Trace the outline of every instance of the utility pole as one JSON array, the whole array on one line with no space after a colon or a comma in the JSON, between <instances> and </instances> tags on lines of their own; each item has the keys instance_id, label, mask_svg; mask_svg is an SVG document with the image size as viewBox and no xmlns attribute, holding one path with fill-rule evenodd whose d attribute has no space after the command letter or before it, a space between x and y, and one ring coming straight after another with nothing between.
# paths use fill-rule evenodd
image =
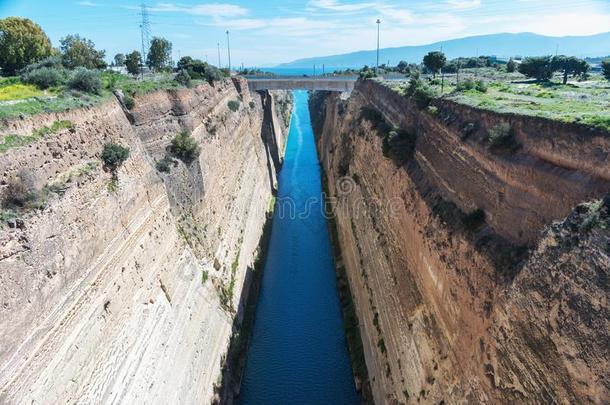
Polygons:
<instances>
[{"instance_id":1,"label":"utility pole","mask_svg":"<svg viewBox=\"0 0 610 405\"><path fill-rule=\"evenodd\" d=\"M220 70L221 66L221 57L220 48L220 44L218 41L217 45L218 51L218 67Z\"/></svg>"},{"instance_id":2,"label":"utility pole","mask_svg":"<svg viewBox=\"0 0 610 405\"><path fill-rule=\"evenodd\" d=\"M315 78L316 74L316 66L314 63L313 68L313 75Z\"/></svg>"},{"instance_id":3,"label":"utility pole","mask_svg":"<svg viewBox=\"0 0 610 405\"><path fill-rule=\"evenodd\" d=\"M229 74L231 70L231 58L230 43L229 30L226 31L227 39L228 59L228 64Z\"/></svg>"},{"instance_id":4,"label":"utility pole","mask_svg":"<svg viewBox=\"0 0 610 405\"><path fill-rule=\"evenodd\" d=\"M379 19L376 20L377 28L377 46L376 65L376 69L375 73L377 74L378 73L379 65L379 57L380 37L380 28L381 20Z\"/></svg>"}]
</instances>

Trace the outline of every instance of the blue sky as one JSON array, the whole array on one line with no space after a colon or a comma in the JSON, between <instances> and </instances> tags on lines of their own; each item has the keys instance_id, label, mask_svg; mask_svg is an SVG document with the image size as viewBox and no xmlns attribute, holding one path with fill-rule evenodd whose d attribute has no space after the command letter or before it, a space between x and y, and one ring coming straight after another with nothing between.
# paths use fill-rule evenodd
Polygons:
<instances>
[{"instance_id":1,"label":"blue sky","mask_svg":"<svg viewBox=\"0 0 610 405\"><path fill-rule=\"evenodd\" d=\"M439 0L435 1L413 0L363 0L359 1L337 0L259 0L255 1L235 0L207 2L199 0L146 0L150 13L152 35L167 37L174 45L174 57L189 55L217 63L217 42L221 43L222 65L226 64L226 29L230 30L233 65L243 63L247 66L268 66L301 58L335 54L374 48L376 41L376 19L381 18L381 46L388 47L422 44L465 36L503 32L522 32L527 31L554 36L569 35L584 35L610 31L610 0ZM106 50L108 56L140 48L139 17L139 0L0 0L0 17L21 16L31 18L42 26L56 46L63 35L78 33L94 41L98 47Z\"/></svg>"}]
</instances>

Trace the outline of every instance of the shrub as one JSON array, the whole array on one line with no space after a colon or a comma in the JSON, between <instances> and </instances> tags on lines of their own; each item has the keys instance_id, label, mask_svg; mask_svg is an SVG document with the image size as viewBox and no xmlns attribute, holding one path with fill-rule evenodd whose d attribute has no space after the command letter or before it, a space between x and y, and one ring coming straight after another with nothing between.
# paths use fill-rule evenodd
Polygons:
<instances>
[{"instance_id":1,"label":"shrub","mask_svg":"<svg viewBox=\"0 0 610 405\"><path fill-rule=\"evenodd\" d=\"M516 71L517 69L517 63L511 58L510 58L506 66L507 73L512 73Z\"/></svg>"},{"instance_id":2,"label":"shrub","mask_svg":"<svg viewBox=\"0 0 610 405\"><path fill-rule=\"evenodd\" d=\"M129 149L117 144L111 143L106 143L104 147L101 158L106 168L114 173L124 162L128 158L130 153Z\"/></svg>"},{"instance_id":3,"label":"shrub","mask_svg":"<svg viewBox=\"0 0 610 405\"><path fill-rule=\"evenodd\" d=\"M404 131L397 128L394 128L387 133L383 140L383 152L384 156L392 158L395 162L400 164L411 158L415 149L416 139L417 138L415 134Z\"/></svg>"},{"instance_id":4,"label":"shrub","mask_svg":"<svg viewBox=\"0 0 610 405\"><path fill-rule=\"evenodd\" d=\"M24 209L22 210L40 209L45 207L47 199L47 190L37 190L34 186L30 176L24 173L20 173L9 180L5 191L2 206L9 209Z\"/></svg>"},{"instance_id":5,"label":"shrub","mask_svg":"<svg viewBox=\"0 0 610 405\"><path fill-rule=\"evenodd\" d=\"M125 94L123 99L125 107L129 110L133 109L135 106L135 102L134 98L130 95L129 94Z\"/></svg>"},{"instance_id":6,"label":"shrub","mask_svg":"<svg viewBox=\"0 0 610 405\"><path fill-rule=\"evenodd\" d=\"M73 74L68 83L69 87L72 89L83 91L88 93L97 94L101 94L102 88L102 83L100 75L98 71L91 70L84 68L80 67L75 70Z\"/></svg>"},{"instance_id":7,"label":"shrub","mask_svg":"<svg viewBox=\"0 0 610 405\"><path fill-rule=\"evenodd\" d=\"M169 150L171 154L185 163L188 164L195 160L200 154L201 150L198 144L190 135L187 131L182 131L173 139L170 145Z\"/></svg>"},{"instance_id":8,"label":"shrub","mask_svg":"<svg viewBox=\"0 0 610 405\"><path fill-rule=\"evenodd\" d=\"M487 92L487 86L483 80L474 81L473 79L469 78L468 78L458 83L458 84L456 88L457 91L462 91L475 90L481 92Z\"/></svg>"},{"instance_id":9,"label":"shrub","mask_svg":"<svg viewBox=\"0 0 610 405\"><path fill-rule=\"evenodd\" d=\"M470 213L465 215L462 220L464 227L467 231L474 231L478 228L485 223L485 212L481 209L476 209Z\"/></svg>"},{"instance_id":10,"label":"shrub","mask_svg":"<svg viewBox=\"0 0 610 405\"><path fill-rule=\"evenodd\" d=\"M36 86L41 89L45 89L65 84L66 80L65 70L51 67L41 67L43 68L36 69L22 75L22 80L27 83L32 84Z\"/></svg>"},{"instance_id":11,"label":"shrub","mask_svg":"<svg viewBox=\"0 0 610 405\"><path fill-rule=\"evenodd\" d=\"M232 100L228 102L228 106L231 111L235 112L239 109L240 103L241 102L234 100Z\"/></svg>"},{"instance_id":12,"label":"shrub","mask_svg":"<svg viewBox=\"0 0 610 405\"><path fill-rule=\"evenodd\" d=\"M423 85L416 88L413 94L413 97L418 108L423 109L427 108L430 104L435 95L434 90L427 86Z\"/></svg>"},{"instance_id":13,"label":"shrub","mask_svg":"<svg viewBox=\"0 0 610 405\"><path fill-rule=\"evenodd\" d=\"M191 81L191 77L188 72L184 69L183 69L176 75L175 79L177 82L185 86L190 87Z\"/></svg>"},{"instance_id":14,"label":"shrub","mask_svg":"<svg viewBox=\"0 0 610 405\"><path fill-rule=\"evenodd\" d=\"M475 87L476 90L483 93L487 92L488 88L486 83L482 80L480 80L476 82Z\"/></svg>"},{"instance_id":15,"label":"shrub","mask_svg":"<svg viewBox=\"0 0 610 405\"><path fill-rule=\"evenodd\" d=\"M509 123L502 123L489 130L488 136L489 144L490 148L495 149L504 149L513 152L517 150L520 146L517 142L514 136L514 132L512 128Z\"/></svg>"},{"instance_id":16,"label":"shrub","mask_svg":"<svg viewBox=\"0 0 610 405\"><path fill-rule=\"evenodd\" d=\"M256 105L254 101L250 101L249 103L249 107L252 109L254 109Z\"/></svg>"},{"instance_id":17,"label":"shrub","mask_svg":"<svg viewBox=\"0 0 610 405\"><path fill-rule=\"evenodd\" d=\"M165 156L162 160L156 162L156 169L160 172L169 173L171 170L171 165L173 161L169 156Z\"/></svg>"}]
</instances>

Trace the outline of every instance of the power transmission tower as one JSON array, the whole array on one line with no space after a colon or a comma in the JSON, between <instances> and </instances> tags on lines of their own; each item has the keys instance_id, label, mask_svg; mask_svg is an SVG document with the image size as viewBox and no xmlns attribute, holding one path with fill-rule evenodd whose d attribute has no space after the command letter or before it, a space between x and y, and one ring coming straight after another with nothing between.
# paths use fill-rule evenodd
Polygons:
<instances>
[{"instance_id":1,"label":"power transmission tower","mask_svg":"<svg viewBox=\"0 0 610 405\"><path fill-rule=\"evenodd\" d=\"M149 15L147 7L145 1L141 1L141 10L140 14L141 18L140 29L141 29L142 63L142 72L143 70L143 66L147 58L146 52L150 45L150 39L151 33Z\"/></svg>"}]
</instances>

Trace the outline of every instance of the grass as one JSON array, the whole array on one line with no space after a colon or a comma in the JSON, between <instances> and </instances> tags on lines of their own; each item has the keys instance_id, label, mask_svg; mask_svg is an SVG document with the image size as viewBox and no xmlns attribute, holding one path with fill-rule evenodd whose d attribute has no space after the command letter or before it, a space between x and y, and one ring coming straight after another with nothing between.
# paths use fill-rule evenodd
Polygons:
<instances>
[{"instance_id":1,"label":"grass","mask_svg":"<svg viewBox=\"0 0 610 405\"><path fill-rule=\"evenodd\" d=\"M31 135L23 135L23 136L11 134L5 136L0 146L0 154L5 152L12 148L20 147L36 141L46 136L54 134L60 131L60 130L72 128L72 123L67 120L62 120L60 121L55 121L50 127L44 126L33 131Z\"/></svg>"},{"instance_id":2,"label":"grass","mask_svg":"<svg viewBox=\"0 0 610 405\"><path fill-rule=\"evenodd\" d=\"M457 91L456 75L446 75L442 96L463 104L502 113L509 113L546 118L567 123L578 123L610 131L610 83L598 74L593 74L585 81L572 80L566 85L561 84L559 76L555 77L549 82L537 82L527 79L519 73L508 73L489 68L467 69L460 72L460 82L467 80L483 81L487 86L487 92L482 92L475 89ZM405 94L407 81L393 81L385 83L400 94ZM440 94L441 86L436 84L431 86Z\"/></svg>"},{"instance_id":3,"label":"grass","mask_svg":"<svg viewBox=\"0 0 610 405\"><path fill-rule=\"evenodd\" d=\"M43 91L32 85L21 83L19 77L12 77L0 78L0 120L46 113L63 112L79 108L90 107L113 98L112 92L117 89L122 89L124 93L131 96L145 94L160 90L180 89L185 87L174 80L170 74L160 74L142 81L131 76L112 72L102 72L101 76L103 85L102 94L98 95L87 94L61 87ZM193 84L203 83L203 81L193 81Z\"/></svg>"},{"instance_id":4,"label":"grass","mask_svg":"<svg viewBox=\"0 0 610 405\"><path fill-rule=\"evenodd\" d=\"M25 99L44 95L44 92L38 89L35 85L16 83L5 86L0 87L0 101L8 101Z\"/></svg>"},{"instance_id":5,"label":"grass","mask_svg":"<svg viewBox=\"0 0 610 405\"><path fill-rule=\"evenodd\" d=\"M8 104L0 104L0 119L10 119L18 117L22 115L26 116L46 113L63 112L78 108L88 107L96 105L103 101L110 99L109 94L97 95L89 95L76 92L63 92L57 96L47 97L35 97L31 99L26 99L20 102Z\"/></svg>"}]
</instances>

